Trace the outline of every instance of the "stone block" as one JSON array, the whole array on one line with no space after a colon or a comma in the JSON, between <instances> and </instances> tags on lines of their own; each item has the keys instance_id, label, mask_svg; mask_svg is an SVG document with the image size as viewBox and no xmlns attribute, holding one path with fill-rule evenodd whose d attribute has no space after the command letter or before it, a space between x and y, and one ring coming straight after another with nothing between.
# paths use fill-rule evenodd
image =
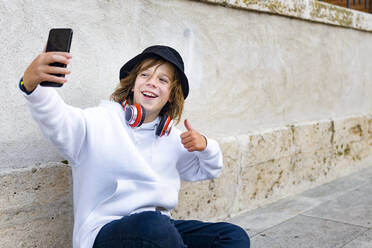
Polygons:
<instances>
[{"instance_id":1,"label":"stone block","mask_svg":"<svg viewBox=\"0 0 372 248\"><path fill-rule=\"evenodd\" d=\"M291 158L289 157L282 157L284 158L275 159L249 167L242 167L240 174L240 181L239 190L237 211L242 211L264 203L276 198L277 199L282 197L280 195L288 184L291 176L290 174Z\"/></svg>"},{"instance_id":2,"label":"stone block","mask_svg":"<svg viewBox=\"0 0 372 248\"><path fill-rule=\"evenodd\" d=\"M226 218L233 210L235 200L238 193L238 180L240 169L240 161L241 161L238 143L237 143L235 138L231 137L232 138L226 138L220 141L220 146L224 155L223 159L224 165L221 175L217 178L209 181L197 182L182 182L181 190L180 190L178 206L172 212L172 217L176 219L188 219L192 218L196 219L209 220L216 218Z\"/></svg>"},{"instance_id":3,"label":"stone block","mask_svg":"<svg viewBox=\"0 0 372 248\"><path fill-rule=\"evenodd\" d=\"M1 247L23 248L34 247L49 247L53 248L66 247L72 247L72 241L73 219L69 209L60 209L60 211L51 216L33 216L33 218L24 218L23 221L9 225L0 225L0 241Z\"/></svg>"},{"instance_id":4,"label":"stone block","mask_svg":"<svg viewBox=\"0 0 372 248\"><path fill-rule=\"evenodd\" d=\"M304 185L301 187L310 188L318 184L324 180L335 166L335 158L334 153L332 149L323 149L312 152L299 153L293 156L291 163L291 185Z\"/></svg>"},{"instance_id":5,"label":"stone block","mask_svg":"<svg viewBox=\"0 0 372 248\"><path fill-rule=\"evenodd\" d=\"M214 188L214 183L211 183L211 181L203 181L199 182L182 182L180 191L178 204L176 208L172 210L171 214L174 219L194 219L209 216L213 213L210 212L216 212L217 208L215 207L216 203L217 195L213 192Z\"/></svg>"},{"instance_id":6,"label":"stone block","mask_svg":"<svg viewBox=\"0 0 372 248\"><path fill-rule=\"evenodd\" d=\"M0 196L0 212L3 211L20 207L25 208L35 205L35 204L40 205L59 202L72 201L72 193L71 170L68 166L64 165L62 167L60 163L55 163L44 167L15 170L10 173L3 173L0 176L0 186L2 190Z\"/></svg>"},{"instance_id":7,"label":"stone block","mask_svg":"<svg viewBox=\"0 0 372 248\"><path fill-rule=\"evenodd\" d=\"M269 161L289 156L294 153L293 138L292 132L290 128L284 127L286 128L271 131L260 134L256 134L249 136L249 140L247 140L247 136L242 135L237 137L239 143L243 158L242 162L244 166L252 166Z\"/></svg>"},{"instance_id":8,"label":"stone block","mask_svg":"<svg viewBox=\"0 0 372 248\"><path fill-rule=\"evenodd\" d=\"M352 142L359 142L367 138L368 130L369 130L368 125L368 118L365 116L361 116L357 117L334 119L334 136L333 141L338 151L342 151L346 145ZM344 146L341 148L342 144Z\"/></svg>"},{"instance_id":9,"label":"stone block","mask_svg":"<svg viewBox=\"0 0 372 248\"><path fill-rule=\"evenodd\" d=\"M320 149L328 149L332 147L333 137L334 132L333 131L333 123L330 121L321 121L323 122L310 123L306 123L299 125L295 125L291 126L293 133L294 138L294 142L296 153L303 152L313 152Z\"/></svg>"},{"instance_id":10,"label":"stone block","mask_svg":"<svg viewBox=\"0 0 372 248\"><path fill-rule=\"evenodd\" d=\"M0 194L0 241L1 247L72 247L73 215L71 181L71 169L67 166L57 163L53 163L45 167L14 170L8 173L2 172L0 176L0 183L2 190Z\"/></svg>"},{"instance_id":11,"label":"stone block","mask_svg":"<svg viewBox=\"0 0 372 248\"><path fill-rule=\"evenodd\" d=\"M361 161L368 157L371 153L371 148L369 136L369 118L366 116L359 116L361 117L356 117L334 120L334 144L336 160L338 167L343 167L352 166L357 161Z\"/></svg>"}]
</instances>

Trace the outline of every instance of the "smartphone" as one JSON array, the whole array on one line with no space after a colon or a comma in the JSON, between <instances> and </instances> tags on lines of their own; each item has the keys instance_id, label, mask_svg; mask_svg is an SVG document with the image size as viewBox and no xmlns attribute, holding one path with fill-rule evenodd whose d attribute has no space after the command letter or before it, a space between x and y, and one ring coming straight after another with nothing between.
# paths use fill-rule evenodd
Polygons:
<instances>
[{"instance_id":1,"label":"smartphone","mask_svg":"<svg viewBox=\"0 0 372 248\"><path fill-rule=\"evenodd\" d=\"M72 41L73 30L69 28L55 28L50 30L48 39L47 43L46 52L59 51L66 52L70 52L71 41ZM64 84L53 82L44 81L40 83L41 86L56 87L60 87ZM56 66L66 68L66 64L59 63L55 62L57 63L51 63L50 66ZM63 77L66 75L62 74L51 74L59 77Z\"/></svg>"}]
</instances>

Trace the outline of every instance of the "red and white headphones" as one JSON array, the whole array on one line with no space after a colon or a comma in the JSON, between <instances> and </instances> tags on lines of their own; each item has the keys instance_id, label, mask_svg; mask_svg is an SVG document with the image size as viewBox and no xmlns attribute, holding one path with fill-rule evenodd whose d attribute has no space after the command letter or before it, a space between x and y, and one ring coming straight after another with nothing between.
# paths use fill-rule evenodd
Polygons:
<instances>
[{"instance_id":1,"label":"red and white headphones","mask_svg":"<svg viewBox=\"0 0 372 248\"><path fill-rule=\"evenodd\" d=\"M125 100L122 105L124 110L125 116L126 121L129 126L134 127L140 127L145 119L146 113L144 108L140 104L136 104L132 105L128 104ZM164 115L160 116L160 121L155 133L156 133L157 136L162 137L163 135L167 135L168 136L174 124L174 120L171 120L170 116L169 116Z\"/></svg>"}]
</instances>

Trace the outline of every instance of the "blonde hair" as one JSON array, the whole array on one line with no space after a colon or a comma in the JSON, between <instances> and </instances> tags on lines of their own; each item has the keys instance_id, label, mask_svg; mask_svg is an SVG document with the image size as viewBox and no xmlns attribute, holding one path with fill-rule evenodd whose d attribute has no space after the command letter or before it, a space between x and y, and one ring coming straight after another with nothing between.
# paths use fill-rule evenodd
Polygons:
<instances>
[{"instance_id":1,"label":"blonde hair","mask_svg":"<svg viewBox=\"0 0 372 248\"><path fill-rule=\"evenodd\" d=\"M114 91L109 99L122 104L125 99L129 104L133 104L133 94L132 90L134 87L137 75L151 67L157 65L161 65L168 62L160 58L150 58L142 61L135 66L129 73L125 78L121 79L119 84ZM179 80L178 74L174 66L172 65L174 73L173 74L173 79L170 85L170 93L168 102L164 106L160 111L159 115L167 115L169 116L178 123L180 121L183 109L184 103L184 98L183 94L182 87Z\"/></svg>"}]
</instances>

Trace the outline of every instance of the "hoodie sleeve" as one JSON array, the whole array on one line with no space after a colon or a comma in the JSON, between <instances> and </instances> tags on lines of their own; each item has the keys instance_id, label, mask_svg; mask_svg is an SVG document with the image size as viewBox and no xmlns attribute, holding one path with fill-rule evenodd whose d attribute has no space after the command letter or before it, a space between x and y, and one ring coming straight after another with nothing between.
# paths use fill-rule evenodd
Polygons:
<instances>
[{"instance_id":1,"label":"hoodie sleeve","mask_svg":"<svg viewBox=\"0 0 372 248\"><path fill-rule=\"evenodd\" d=\"M205 150L201 151L188 152L181 143L182 149L181 155L177 163L177 168L180 174L181 179L185 181L198 181L216 178L220 175L223 165L222 153L218 144L215 140L207 138L207 146Z\"/></svg>"},{"instance_id":2,"label":"hoodie sleeve","mask_svg":"<svg viewBox=\"0 0 372 248\"><path fill-rule=\"evenodd\" d=\"M86 125L83 110L69 105L65 103L54 88L37 86L37 87L30 95L20 90L27 101L27 104L31 112L33 118L39 126L43 135L51 141L64 156L68 160L76 165L78 156L86 135Z\"/></svg>"}]
</instances>

